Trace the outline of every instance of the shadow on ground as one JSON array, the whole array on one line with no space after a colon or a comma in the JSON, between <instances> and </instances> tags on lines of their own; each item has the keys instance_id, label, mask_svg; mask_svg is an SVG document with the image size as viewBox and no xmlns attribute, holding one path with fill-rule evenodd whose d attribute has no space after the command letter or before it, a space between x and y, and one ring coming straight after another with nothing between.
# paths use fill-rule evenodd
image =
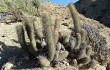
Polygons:
<instances>
[{"instance_id":1,"label":"shadow on ground","mask_svg":"<svg viewBox=\"0 0 110 70\"><path fill-rule=\"evenodd\" d=\"M36 66L36 61L34 60L29 60L28 58L24 52L21 48L17 48L17 46L9 46L0 41L0 70L4 64L5 65L7 62L10 62L14 65L16 66L12 68L15 69L20 69L31 68L35 68Z\"/></svg>"}]
</instances>

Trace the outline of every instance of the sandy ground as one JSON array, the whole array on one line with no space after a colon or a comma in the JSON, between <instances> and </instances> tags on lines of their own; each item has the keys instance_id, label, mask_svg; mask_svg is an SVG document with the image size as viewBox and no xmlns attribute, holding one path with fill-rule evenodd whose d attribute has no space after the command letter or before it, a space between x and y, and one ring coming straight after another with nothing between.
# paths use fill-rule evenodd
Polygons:
<instances>
[{"instance_id":1,"label":"sandy ground","mask_svg":"<svg viewBox=\"0 0 110 70\"><path fill-rule=\"evenodd\" d=\"M9 24L0 23L0 41L5 43L6 45L11 46L15 46L20 47L20 45L14 41L18 41L16 30L16 26L20 25L20 23L18 21L17 23Z\"/></svg>"}]
</instances>

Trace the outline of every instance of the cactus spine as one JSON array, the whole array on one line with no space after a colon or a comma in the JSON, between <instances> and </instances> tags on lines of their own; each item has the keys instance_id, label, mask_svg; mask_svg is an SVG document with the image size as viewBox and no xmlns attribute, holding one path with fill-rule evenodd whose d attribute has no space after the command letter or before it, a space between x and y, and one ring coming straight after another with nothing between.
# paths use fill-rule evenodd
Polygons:
<instances>
[{"instance_id":1,"label":"cactus spine","mask_svg":"<svg viewBox=\"0 0 110 70\"><path fill-rule=\"evenodd\" d=\"M43 18L41 19L43 19L43 23L44 29L46 35L44 36L46 36L46 40L48 48L48 58L51 62L54 58L55 52L56 50L53 37L51 24L50 17L48 14L44 14Z\"/></svg>"}]
</instances>

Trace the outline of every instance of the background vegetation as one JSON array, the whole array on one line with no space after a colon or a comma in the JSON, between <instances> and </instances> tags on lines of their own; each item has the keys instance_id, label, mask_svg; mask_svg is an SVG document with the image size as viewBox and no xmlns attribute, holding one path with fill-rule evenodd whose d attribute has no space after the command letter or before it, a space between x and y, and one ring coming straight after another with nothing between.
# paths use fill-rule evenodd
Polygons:
<instances>
[{"instance_id":1,"label":"background vegetation","mask_svg":"<svg viewBox=\"0 0 110 70\"><path fill-rule=\"evenodd\" d=\"M18 9L22 9L22 10L27 12L32 15L35 15L36 13L36 11L38 7L37 7L39 3L39 2L43 2L47 0L0 0L0 12L14 11Z\"/></svg>"}]
</instances>

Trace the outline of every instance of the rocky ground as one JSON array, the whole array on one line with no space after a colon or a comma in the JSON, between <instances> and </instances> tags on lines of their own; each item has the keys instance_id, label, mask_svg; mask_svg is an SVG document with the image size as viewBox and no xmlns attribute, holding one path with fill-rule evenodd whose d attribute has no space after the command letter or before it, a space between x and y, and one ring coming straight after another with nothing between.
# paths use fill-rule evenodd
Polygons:
<instances>
[{"instance_id":1,"label":"rocky ground","mask_svg":"<svg viewBox=\"0 0 110 70\"><path fill-rule=\"evenodd\" d=\"M62 60L64 61L59 62L53 67L45 67L39 68L39 67L37 68L38 65L37 65L36 61L32 61L28 60L28 59L24 53L24 51L22 50L18 40L18 37L16 31L16 26L21 25L22 25L22 22L13 22L15 23L10 23L8 24L4 23L0 23L0 68L5 69L3 70L18 69L25 69L29 70L27 69L38 70L80 70L77 67L73 66L68 63L68 59ZM74 27L72 18L68 7L62 6L64 5L55 4L47 2L48 3L42 3L40 8L37 10L41 11L39 13L40 16L45 12L46 12L50 13L52 17L51 19L53 20L52 25L54 26L55 24L55 20L54 22L56 16L60 18L61 22L60 21L61 26L60 30L63 32L66 32L67 34L71 31L68 31L68 28ZM96 26L96 28L100 31L100 35L101 35L106 38L106 40L108 48L110 47L110 29L106 27L105 26L100 24L99 22L85 17L81 15L79 15L80 19L80 22L83 26L83 23L87 23L91 25ZM106 67L98 63L97 63L95 67L88 69L89 70L106 70ZM40 17L39 17L37 17L39 25L41 22Z\"/></svg>"}]
</instances>

